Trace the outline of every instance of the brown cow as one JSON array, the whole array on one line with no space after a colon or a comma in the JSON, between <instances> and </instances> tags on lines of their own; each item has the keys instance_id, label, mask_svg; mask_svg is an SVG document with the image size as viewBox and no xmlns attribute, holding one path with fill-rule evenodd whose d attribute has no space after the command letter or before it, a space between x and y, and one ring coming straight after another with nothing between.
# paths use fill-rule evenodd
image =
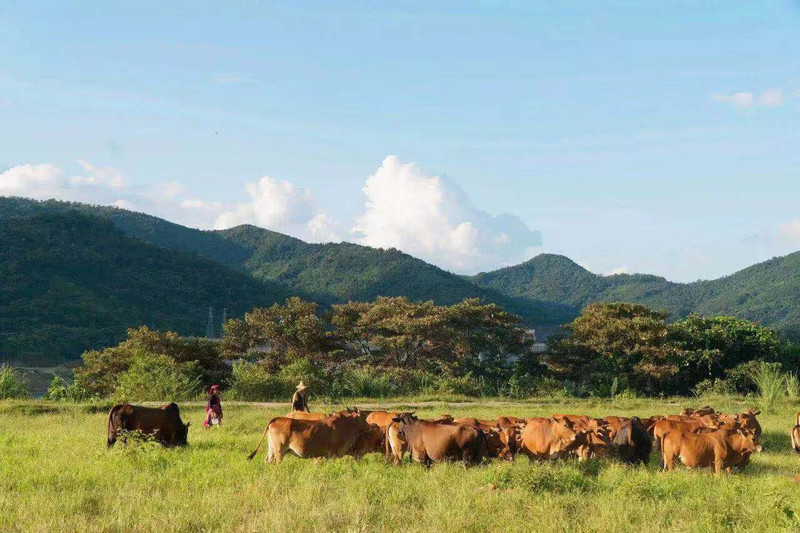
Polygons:
<instances>
[{"instance_id":1,"label":"brown cow","mask_svg":"<svg viewBox=\"0 0 800 533\"><path fill-rule=\"evenodd\" d=\"M752 431L758 439L762 433L762 429L760 424L755 415L758 415L762 412L752 409L748 409L748 410L738 415L739 427L744 430Z\"/></svg>"},{"instance_id":2,"label":"brown cow","mask_svg":"<svg viewBox=\"0 0 800 533\"><path fill-rule=\"evenodd\" d=\"M184 424L180 418L179 407L175 402L154 408L124 404L114 405L108 414L107 440L107 446L113 446L121 432L137 430L152 436L164 446L181 446L187 444L188 430L190 423Z\"/></svg>"},{"instance_id":3,"label":"brown cow","mask_svg":"<svg viewBox=\"0 0 800 533\"><path fill-rule=\"evenodd\" d=\"M472 425L462 424L440 423L418 419L411 413L404 413L395 418L390 428L394 428L395 435L398 441L403 443L414 461L423 463L426 467L430 467L433 462L439 462L451 460L462 460L465 465L472 464L479 464L486 450L486 436L482 430ZM387 443L387 449L393 446L394 437L390 434Z\"/></svg>"},{"instance_id":4,"label":"brown cow","mask_svg":"<svg viewBox=\"0 0 800 533\"><path fill-rule=\"evenodd\" d=\"M291 411L284 416L285 418L289 418L297 420L322 420L331 415L323 413L314 413L303 411Z\"/></svg>"},{"instance_id":5,"label":"brown cow","mask_svg":"<svg viewBox=\"0 0 800 533\"><path fill-rule=\"evenodd\" d=\"M569 419L541 418L530 418L527 422L521 432L519 442L519 451L532 459L557 459L567 455L580 444L579 436L583 431L575 429Z\"/></svg>"},{"instance_id":6,"label":"brown cow","mask_svg":"<svg viewBox=\"0 0 800 533\"><path fill-rule=\"evenodd\" d=\"M676 456L687 468L706 467L714 467L715 474L719 475L724 467L729 473L734 466L740 469L748 464L750 455L754 452L760 451L761 446L757 443L755 435L751 431L737 430L719 430L706 432L696 433L680 431L672 431L663 436L662 449L662 455L663 467L670 472L674 470L674 465Z\"/></svg>"},{"instance_id":7,"label":"brown cow","mask_svg":"<svg viewBox=\"0 0 800 533\"><path fill-rule=\"evenodd\" d=\"M672 431L693 432L700 431L709 427L703 422L699 420L681 421L666 419L655 423L652 434L655 451L661 450L661 443L663 436Z\"/></svg>"},{"instance_id":8,"label":"brown cow","mask_svg":"<svg viewBox=\"0 0 800 533\"><path fill-rule=\"evenodd\" d=\"M487 456L493 458L512 460L516 451L516 439L517 427L506 417L501 417L497 420L481 420L473 418L460 418L453 421L454 424L465 424L474 426L482 430L486 438Z\"/></svg>"},{"instance_id":9,"label":"brown cow","mask_svg":"<svg viewBox=\"0 0 800 533\"><path fill-rule=\"evenodd\" d=\"M333 414L322 420L299 420L283 417L273 418L267 425L260 441L248 459L252 459L260 448L265 437L269 436L268 445L268 454L265 461L271 463L280 463L287 451L303 458L330 457L340 457L346 455L353 455L358 458L365 453L378 449L382 434L377 426L366 424L366 414L347 410Z\"/></svg>"},{"instance_id":10,"label":"brown cow","mask_svg":"<svg viewBox=\"0 0 800 533\"><path fill-rule=\"evenodd\" d=\"M719 414L715 409L709 406L704 406L698 409L687 408L682 411L680 415L689 416L695 416L714 415Z\"/></svg>"},{"instance_id":11,"label":"brown cow","mask_svg":"<svg viewBox=\"0 0 800 533\"><path fill-rule=\"evenodd\" d=\"M384 430L391 424L393 418L394 418L400 414L396 412L378 411L373 411L368 413L366 420L370 424L374 424L378 426Z\"/></svg>"},{"instance_id":12,"label":"brown cow","mask_svg":"<svg viewBox=\"0 0 800 533\"><path fill-rule=\"evenodd\" d=\"M800 453L800 413L798 413L796 419L796 425L792 428L791 433L792 446L796 453Z\"/></svg>"}]
</instances>

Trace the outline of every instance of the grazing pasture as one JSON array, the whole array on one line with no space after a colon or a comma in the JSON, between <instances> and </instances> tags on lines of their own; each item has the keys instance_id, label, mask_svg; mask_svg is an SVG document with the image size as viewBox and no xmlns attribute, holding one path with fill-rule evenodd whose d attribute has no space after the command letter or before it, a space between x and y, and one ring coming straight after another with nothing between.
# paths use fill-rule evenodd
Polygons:
<instances>
[{"instance_id":1,"label":"grazing pasture","mask_svg":"<svg viewBox=\"0 0 800 533\"><path fill-rule=\"evenodd\" d=\"M130 443L106 449L107 406L60 404L32 401L0 401L0 530L5 531L435 531L638 531L795 530L800 528L800 486L793 479L800 471L800 455L792 451L790 434L799 405L780 402L773 412L760 414L765 452L755 455L743 473L715 478L710 470L663 472L655 453L646 468L628 467L609 460L563 461L534 464L524 457L466 469L460 464L435 465L429 470L407 461L395 468L378 453L361 459L303 460L290 456L280 465L264 465L262 454L252 461L247 460L270 417L284 414L288 408L226 402L224 425L207 431L200 428L204 413L201 405L181 405L182 420L191 422L188 447L167 449L152 443ZM430 405L415 408L421 418L450 413L457 417L540 416L566 412L603 416L612 414L645 416L680 412L683 407L702 405L706 400L648 400L640 399L584 400L567 399L506 403ZM710 404L726 412L741 411L755 403L741 398L717 398ZM312 410L338 410L342 405L312 405ZM393 409L414 409L408 404L385 404ZM376 405L366 400L355 405Z\"/></svg>"}]
</instances>

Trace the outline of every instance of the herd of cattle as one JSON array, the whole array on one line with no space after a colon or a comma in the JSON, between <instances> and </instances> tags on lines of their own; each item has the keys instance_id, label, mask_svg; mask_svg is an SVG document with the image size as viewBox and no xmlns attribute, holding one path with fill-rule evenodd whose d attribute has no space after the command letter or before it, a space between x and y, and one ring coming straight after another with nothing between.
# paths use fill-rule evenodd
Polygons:
<instances>
[{"instance_id":1,"label":"herd of cattle","mask_svg":"<svg viewBox=\"0 0 800 533\"><path fill-rule=\"evenodd\" d=\"M337 457L351 455L357 458L372 452L381 452L397 466L408 451L412 460L429 466L436 462L463 461L465 465L478 465L486 458L511 459L520 454L535 460L543 460L573 457L583 460L595 457L615 458L628 464L647 463L652 450L660 451L664 468L672 472L677 458L687 467L713 467L716 473L746 466L752 453L762 451L759 439L762 429L756 417L761 412L750 410L736 414L722 414L709 406L697 410L685 409L680 415L652 416L648 418L611 416L598 418L581 415L555 414L551 417L522 418L502 416L494 420L455 418L447 414L427 421L409 413L348 409L330 414L295 412L270 420L256 448L248 458L253 459L267 437L268 443L267 463L279 463L288 451L302 458ZM149 434L166 446L186 445L189 425L181 420L177 403L154 408L126 404L113 406L108 417L108 446L113 445L122 432L135 431ZM800 414L792 433L793 447L800 452Z\"/></svg>"}]
</instances>

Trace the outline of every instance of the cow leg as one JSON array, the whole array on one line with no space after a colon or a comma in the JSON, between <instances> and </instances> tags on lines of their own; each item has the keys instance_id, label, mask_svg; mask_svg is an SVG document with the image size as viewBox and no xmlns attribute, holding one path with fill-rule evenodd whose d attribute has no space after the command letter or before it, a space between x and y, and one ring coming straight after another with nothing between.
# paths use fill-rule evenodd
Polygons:
<instances>
[{"instance_id":1,"label":"cow leg","mask_svg":"<svg viewBox=\"0 0 800 533\"><path fill-rule=\"evenodd\" d=\"M716 476L721 476L722 472L724 466L722 458L718 456L719 457L715 457L714 466L714 472Z\"/></svg>"}]
</instances>

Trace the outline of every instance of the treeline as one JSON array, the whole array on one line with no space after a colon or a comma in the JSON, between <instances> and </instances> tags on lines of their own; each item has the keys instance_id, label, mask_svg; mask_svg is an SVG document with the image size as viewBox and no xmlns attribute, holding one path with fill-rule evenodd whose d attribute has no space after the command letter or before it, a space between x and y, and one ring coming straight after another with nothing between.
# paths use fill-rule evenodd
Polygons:
<instances>
[{"instance_id":1,"label":"treeline","mask_svg":"<svg viewBox=\"0 0 800 533\"><path fill-rule=\"evenodd\" d=\"M747 393L755 389L753 373L764 361L790 373L800 371L800 347L782 341L774 330L732 317L703 318L696 315L668 324L666 314L633 303L590 304L576 320L565 326L565 333L548 339L546 352L534 350L535 339L519 318L496 305L469 299L447 307L395 297L336 305L322 314L315 303L294 297L281 304L256 309L226 323L221 343L142 328L129 330L127 339L117 346L85 353L71 386L58 382L50 396L68 398L103 397L143 400L184 399L197 396L211 384L222 383L230 397L245 400L287 399L298 381L304 380L318 396L341 397L443 394L525 397L541 395L610 396L624 393L649 396L689 394L695 392Z\"/></svg>"}]
</instances>

